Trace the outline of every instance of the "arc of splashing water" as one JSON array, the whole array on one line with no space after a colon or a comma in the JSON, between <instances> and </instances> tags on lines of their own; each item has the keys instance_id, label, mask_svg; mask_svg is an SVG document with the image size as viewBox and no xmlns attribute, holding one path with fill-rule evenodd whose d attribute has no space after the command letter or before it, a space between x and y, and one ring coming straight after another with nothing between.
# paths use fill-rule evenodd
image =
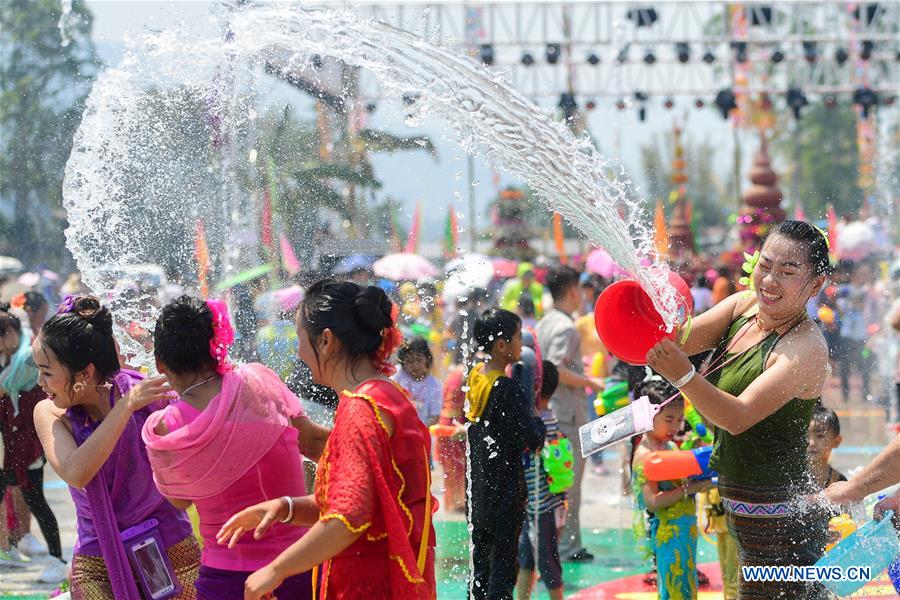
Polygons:
<instances>
[{"instance_id":1,"label":"arc of splashing water","mask_svg":"<svg viewBox=\"0 0 900 600\"><path fill-rule=\"evenodd\" d=\"M156 76L158 84L210 85L215 66L227 63L260 69L268 61L282 61L293 68L307 63L312 54L327 54L371 71L385 88L398 94L413 89L423 93L417 104L445 119L465 148L472 151L481 146L490 162L528 182L547 207L562 214L591 242L605 248L616 261L639 280L670 327L676 311L675 294L667 282L667 266L655 258L650 235L635 188L625 179L623 167L600 156L585 137L577 138L564 126L527 101L494 71L407 32L357 18L353 13L311 9L278 4L253 6L229 15L229 25L234 34L227 44L221 40L202 40L174 30L145 36L123 60L122 65L101 75L92 90L66 171L63 202L71 218L66 240L88 285L99 286L98 263L112 259L93 246L106 244L106 252L114 251L120 262L140 262L140 247L128 248L129 237L117 230L125 226L117 205L106 206L107 199L118 191L116 175L122 167L114 148L129 146L128 125L141 119L137 109L145 74ZM186 43L191 46L192 61L183 61ZM222 117L238 121L244 116L228 113Z\"/></svg>"},{"instance_id":2,"label":"arc of splashing water","mask_svg":"<svg viewBox=\"0 0 900 600\"><path fill-rule=\"evenodd\" d=\"M275 9L249 12L235 20L235 32L246 26L245 35L276 23L288 31L296 31L300 38L292 40L290 64L300 65L313 54L322 52L374 72L382 84L400 93L412 88L422 91L422 100L430 110L457 126L457 135L471 151L476 144L485 147L488 160L526 180L549 208L561 213L590 241L605 248L616 261L639 280L670 327L677 309L674 293L667 280L668 267L654 258L650 231L644 222L636 191L625 178L611 179L609 173L624 175L624 169L599 156L586 138L575 138L563 124L554 121L490 71L467 58L431 44L413 34L376 22L360 21L353 13L316 10ZM616 210L626 208L624 219Z\"/></svg>"}]
</instances>

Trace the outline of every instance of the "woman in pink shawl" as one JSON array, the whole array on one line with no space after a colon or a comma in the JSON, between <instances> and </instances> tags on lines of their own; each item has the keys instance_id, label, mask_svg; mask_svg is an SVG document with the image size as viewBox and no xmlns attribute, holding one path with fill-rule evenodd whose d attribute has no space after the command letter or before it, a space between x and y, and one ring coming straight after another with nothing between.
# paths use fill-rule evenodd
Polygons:
<instances>
[{"instance_id":1,"label":"woman in pink shawl","mask_svg":"<svg viewBox=\"0 0 900 600\"><path fill-rule=\"evenodd\" d=\"M301 453L317 461L329 433L305 417L299 402L273 371L256 362L234 369L227 363L227 348L234 338L224 303L182 296L164 307L154 330L154 349L158 371L166 376L180 399L149 417L142 431L157 487L177 507L197 506L204 545L200 572L196 585L199 599L226 600L243 598L244 580L254 571L267 564L305 533L305 529L276 523L264 539L246 538L232 550L216 544L215 535L228 518L241 507L272 498L305 495ZM312 597L311 573L305 572L285 580L275 592L277 598L303 599Z\"/></svg>"}]
</instances>

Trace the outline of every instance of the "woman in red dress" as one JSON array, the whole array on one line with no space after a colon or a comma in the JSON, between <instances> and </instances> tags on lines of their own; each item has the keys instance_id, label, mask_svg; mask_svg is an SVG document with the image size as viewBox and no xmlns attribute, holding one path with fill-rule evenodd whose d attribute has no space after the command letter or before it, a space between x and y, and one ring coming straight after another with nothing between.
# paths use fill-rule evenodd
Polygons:
<instances>
[{"instance_id":1,"label":"woman in red dress","mask_svg":"<svg viewBox=\"0 0 900 600\"><path fill-rule=\"evenodd\" d=\"M310 288L298 313L299 356L311 369L314 381L340 392L334 427L320 461L314 495L297 498L284 497L247 508L229 519L218 534L218 543L233 545L243 534L252 530L258 539L275 520L312 527L300 540L246 580L245 595L246 600L266 598L287 577L316 567L314 578L319 600L435 599L434 554L434 532L430 518L437 505L430 492L430 435L405 391L387 378L393 370L387 360L402 338L395 325L396 311L380 287L361 287L353 283L322 279Z\"/></svg>"}]
</instances>

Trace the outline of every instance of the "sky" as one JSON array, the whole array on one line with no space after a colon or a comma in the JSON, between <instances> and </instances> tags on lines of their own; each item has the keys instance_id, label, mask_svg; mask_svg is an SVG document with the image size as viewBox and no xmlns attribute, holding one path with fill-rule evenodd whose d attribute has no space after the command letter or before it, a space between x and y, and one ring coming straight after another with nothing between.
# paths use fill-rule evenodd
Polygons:
<instances>
[{"instance_id":1,"label":"sky","mask_svg":"<svg viewBox=\"0 0 900 600\"><path fill-rule=\"evenodd\" d=\"M402 218L410 218L416 204L423 205L423 239L436 239L442 235L448 205L452 204L460 214L461 228L470 228L467 208L469 192L466 155L456 142L442 137L443 122L425 117L416 128L407 127L402 117L400 101L389 99L378 103L369 125L402 136L428 134L437 145L438 160L422 152L371 156L376 175L384 184L378 195L400 198L406 210ZM733 139L731 128L712 107L698 110L693 107L693 98L676 98L675 110L665 111L659 101L650 105L645 122L639 122L635 109L620 111L615 108L612 99L607 98L588 114L588 128L603 155L621 161L639 186L645 187L641 158L641 146L660 141L671 129L676 119L684 126L686 141L712 141L716 150L715 165L723 184L732 173ZM94 37L99 53L108 66L117 66L128 38L152 31L164 30L184 23L189 29L205 26L211 3L195 1L168 2L123 0L88 0L87 4L94 16ZM489 222L487 207L499 187L521 183L493 170L476 156L475 163L476 228L481 229ZM743 141L745 161L756 151L756 142L745 137ZM548 101L545 107L549 114L554 112L554 101ZM460 234L460 240L468 239L465 231Z\"/></svg>"}]
</instances>

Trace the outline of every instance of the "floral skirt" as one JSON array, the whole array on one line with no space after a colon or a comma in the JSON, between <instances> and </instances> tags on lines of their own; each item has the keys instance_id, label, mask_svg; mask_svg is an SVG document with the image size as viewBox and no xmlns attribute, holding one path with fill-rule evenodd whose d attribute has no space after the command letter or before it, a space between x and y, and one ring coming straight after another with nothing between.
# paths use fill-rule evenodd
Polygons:
<instances>
[{"instance_id":1,"label":"floral skirt","mask_svg":"<svg viewBox=\"0 0 900 600\"><path fill-rule=\"evenodd\" d=\"M112 588L103 556L81 555L74 555L71 572L71 596L73 600L109 600L113 598ZM196 596L195 582L199 574L200 562L200 551L197 541L192 535L166 549L167 554L181 586L181 592L171 600L194 600Z\"/></svg>"}]
</instances>

